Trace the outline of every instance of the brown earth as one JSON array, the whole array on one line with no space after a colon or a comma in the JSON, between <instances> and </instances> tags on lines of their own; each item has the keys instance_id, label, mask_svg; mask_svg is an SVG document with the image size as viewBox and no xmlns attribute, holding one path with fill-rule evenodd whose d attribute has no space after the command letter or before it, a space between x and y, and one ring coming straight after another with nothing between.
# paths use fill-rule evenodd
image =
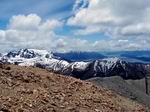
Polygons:
<instances>
[{"instance_id":1,"label":"brown earth","mask_svg":"<svg viewBox=\"0 0 150 112\"><path fill-rule=\"evenodd\" d=\"M73 78L61 75L46 71L47 70L37 68L29 67L22 67L11 65L4 65L0 64L0 112L133 112L148 112L150 111L143 106L126 98L120 96L115 93L112 92L101 87L98 87L88 82L86 82Z\"/></svg>"}]
</instances>

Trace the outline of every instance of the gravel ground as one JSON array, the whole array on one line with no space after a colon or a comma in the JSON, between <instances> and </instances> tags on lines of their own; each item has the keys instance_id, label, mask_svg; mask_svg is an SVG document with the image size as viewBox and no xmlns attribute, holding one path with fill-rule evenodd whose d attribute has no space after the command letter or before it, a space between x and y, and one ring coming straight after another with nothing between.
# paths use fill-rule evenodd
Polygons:
<instances>
[{"instance_id":1,"label":"gravel ground","mask_svg":"<svg viewBox=\"0 0 150 112\"><path fill-rule=\"evenodd\" d=\"M126 98L120 96L115 93L108 90L100 86L98 87L89 82L85 82L74 78L64 76L50 72L46 71L47 70L37 68L29 67L22 67L11 65L2 65L1 63L0 68L0 112L133 112L146 112L150 111L140 104L134 102Z\"/></svg>"}]
</instances>

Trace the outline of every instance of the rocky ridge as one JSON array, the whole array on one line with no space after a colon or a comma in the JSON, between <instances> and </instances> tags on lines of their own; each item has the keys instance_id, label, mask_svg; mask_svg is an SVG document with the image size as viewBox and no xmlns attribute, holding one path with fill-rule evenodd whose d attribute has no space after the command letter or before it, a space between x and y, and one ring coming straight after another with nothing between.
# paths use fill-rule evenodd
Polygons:
<instances>
[{"instance_id":1,"label":"rocky ridge","mask_svg":"<svg viewBox=\"0 0 150 112\"><path fill-rule=\"evenodd\" d=\"M143 106L126 98L120 96L102 87L98 87L88 82L86 82L73 78L53 73L43 69L31 67L23 67L12 65L8 65L0 64L0 111L3 112L16 112L16 111L20 112L24 111L29 112L133 112L146 112L150 111Z\"/></svg>"}]
</instances>

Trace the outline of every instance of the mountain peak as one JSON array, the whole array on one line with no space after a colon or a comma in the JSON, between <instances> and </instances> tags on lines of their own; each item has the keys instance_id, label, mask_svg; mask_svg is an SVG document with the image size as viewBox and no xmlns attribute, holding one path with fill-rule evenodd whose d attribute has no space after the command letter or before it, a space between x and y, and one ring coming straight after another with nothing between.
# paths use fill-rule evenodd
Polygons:
<instances>
[{"instance_id":1,"label":"mountain peak","mask_svg":"<svg viewBox=\"0 0 150 112\"><path fill-rule=\"evenodd\" d=\"M112 62L110 63L115 63L119 61L123 61L119 58L117 57L110 57L112 58L106 58L102 59L103 61Z\"/></svg>"},{"instance_id":2,"label":"mountain peak","mask_svg":"<svg viewBox=\"0 0 150 112\"><path fill-rule=\"evenodd\" d=\"M49 53L49 52L45 50L31 49L21 49L17 51L12 51L7 54L7 57L12 58L28 58L26 59L34 58L38 56L39 57L45 57L50 54Z\"/></svg>"}]
</instances>

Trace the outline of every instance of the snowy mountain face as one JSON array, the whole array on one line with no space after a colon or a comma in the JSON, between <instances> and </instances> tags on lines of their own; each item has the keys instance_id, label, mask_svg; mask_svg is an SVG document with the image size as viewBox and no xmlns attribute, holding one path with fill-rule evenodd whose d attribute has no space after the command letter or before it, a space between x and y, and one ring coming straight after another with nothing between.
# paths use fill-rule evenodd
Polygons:
<instances>
[{"instance_id":1,"label":"snowy mountain face","mask_svg":"<svg viewBox=\"0 0 150 112\"><path fill-rule=\"evenodd\" d=\"M52 58L53 56L54 55L50 53L45 50L29 49L22 49L18 51L12 51L8 53L2 57L2 60L6 60L4 61L12 64L17 64L23 66L34 66L35 63L46 58Z\"/></svg>"},{"instance_id":2,"label":"snowy mountain face","mask_svg":"<svg viewBox=\"0 0 150 112\"><path fill-rule=\"evenodd\" d=\"M60 60L60 58L55 56L51 53L49 53L49 52L45 50L29 49L22 49L18 51L12 51L4 55L1 59L4 63L5 62L12 64L16 64L20 66L39 66L43 68L47 68L55 71L60 71L64 68L69 64L68 62L64 60Z\"/></svg>"},{"instance_id":3,"label":"snowy mountain face","mask_svg":"<svg viewBox=\"0 0 150 112\"><path fill-rule=\"evenodd\" d=\"M95 61L94 66L94 70L97 71L97 69L100 69L100 71L104 72L104 73L113 69L116 65L121 64L123 67L124 65L123 64L123 60L122 62L119 58L106 58L108 59L97 60Z\"/></svg>"},{"instance_id":4,"label":"snowy mountain face","mask_svg":"<svg viewBox=\"0 0 150 112\"><path fill-rule=\"evenodd\" d=\"M95 76L100 77L98 76L102 77L106 77L118 75L124 78L128 78L126 79L130 78L133 79L140 78L144 77L143 73L144 69L143 67L146 65L140 64L131 63L118 59L120 58L106 58L108 59L99 60L95 60L97 61L93 62L93 67L95 68L93 68Z\"/></svg>"},{"instance_id":5,"label":"snowy mountain face","mask_svg":"<svg viewBox=\"0 0 150 112\"><path fill-rule=\"evenodd\" d=\"M82 79L86 79L94 77L107 77L117 75L127 79L135 79L142 78L145 76L146 72L150 70L150 65L132 63L125 61L122 60L118 58L111 58L99 59L92 61L85 61L87 62L81 61L77 61L73 62L65 60L57 56L56 56L52 53L47 52L46 50L26 49L22 49L18 51L13 51L1 56L0 60L3 62L14 64L16 64L20 66L34 66L47 69L49 70L53 70L54 71L62 74L71 76Z\"/></svg>"},{"instance_id":6,"label":"snowy mountain face","mask_svg":"<svg viewBox=\"0 0 150 112\"><path fill-rule=\"evenodd\" d=\"M22 49L18 51L12 51L7 54L7 57L12 58L23 58L28 59L38 57L47 57L45 56L50 54L45 50L41 50L31 49Z\"/></svg>"}]
</instances>

